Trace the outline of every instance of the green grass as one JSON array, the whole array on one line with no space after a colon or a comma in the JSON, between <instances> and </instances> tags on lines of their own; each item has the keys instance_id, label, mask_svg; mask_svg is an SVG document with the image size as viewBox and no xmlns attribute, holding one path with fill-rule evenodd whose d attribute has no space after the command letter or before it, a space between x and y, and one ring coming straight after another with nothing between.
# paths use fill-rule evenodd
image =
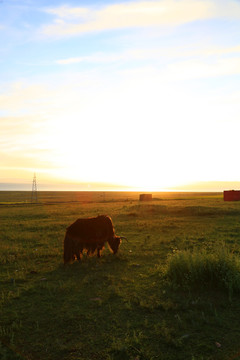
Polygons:
<instances>
[{"instance_id":1,"label":"green grass","mask_svg":"<svg viewBox=\"0 0 240 360\"><path fill-rule=\"evenodd\" d=\"M239 264L240 242L240 203L223 203L221 194L155 194L153 203L139 203L137 194L108 193L103 202L100 193L88 194L88 202L82 193L41 193L41 204L0 205L1 228L0 232L0 358L18 360L33 360L44 359L48 360L103 359L109 360L140 359L228 360L240 358L240 331ZM126 236L130 242L123 242L117 255L112 255L106 247L101 258L84 256L82 262L63 267L62 244L66 227L78 218L98 215L107 214L112 217L117 234ZM0 201L24 201L19 194L10 193L8 199L6 193L0 193Z\"/></svg>"},{"instance_id":2,"label":"green grass","mask_svg":"<svg viewBox=\"0 0 240 360\"><path fill-rule=\"evenodd\" d=\"M239 257L233 253L230 253L227 247L220 244L214 250L210 253L205 250L192 251L186 250L178 252L173 256L170 257L167 268L166 275L172 286L180 286L186 289L194 289L199 288L209 290L207 289L221 290L227 293L231 299L233 293L240 293L240 261Z\"/></svg>"}]
</instances>

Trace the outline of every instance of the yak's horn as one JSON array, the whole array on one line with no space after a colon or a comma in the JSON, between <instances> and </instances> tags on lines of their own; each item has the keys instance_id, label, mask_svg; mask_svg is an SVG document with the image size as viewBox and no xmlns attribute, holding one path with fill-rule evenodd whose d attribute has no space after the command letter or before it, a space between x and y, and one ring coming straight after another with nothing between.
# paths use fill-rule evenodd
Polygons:
<instances>
[{"instance_id":1,"label":"yak's horn","mask_svg":"<svg viewBox=\"0 0 240 360\"><path fill-rule=\"evenodd\" d=\"M120 238L126 240L128 243L128 239L126 237L122 236L120 236Z\"/></svg>"}]
</instances>

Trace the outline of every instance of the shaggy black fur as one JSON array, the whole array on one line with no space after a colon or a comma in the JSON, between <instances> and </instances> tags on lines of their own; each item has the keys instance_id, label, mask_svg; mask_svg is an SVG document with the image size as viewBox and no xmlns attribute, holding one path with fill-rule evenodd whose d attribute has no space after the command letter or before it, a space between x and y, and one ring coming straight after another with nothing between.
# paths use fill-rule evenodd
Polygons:
<instances>
[{"instance_id":1,"label":"shaggy black fur","mask_svg":"<svg viewBox=\"0 0 240 360\"><path fill-rule=\"evenodd\" d=\"M99 258L106 242L107 242L111 251L116 254L119 248L121 241L122 236L116 236L114 230L112 221L110 217L106 215L101 215L99 216L90 218L80 219L77 220L67 228L64 240L64 262L65 264L75 260L76 259L80 260L84 250L86 250L88 255L93 255L97 249L97 255Z\"/></svg>"}]
</instances>

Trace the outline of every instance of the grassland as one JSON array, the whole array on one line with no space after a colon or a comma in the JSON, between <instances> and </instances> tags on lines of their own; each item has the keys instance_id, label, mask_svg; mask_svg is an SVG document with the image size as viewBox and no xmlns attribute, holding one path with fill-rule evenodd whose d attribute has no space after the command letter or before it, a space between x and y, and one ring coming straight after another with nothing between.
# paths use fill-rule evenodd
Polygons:
<instances>
[{"instance_id":1,"label":"grassland","mask_svg":"<svg viewBox=\"0 0 240 360\"><path fill-rule=\"evenodd\" d=\"M170 281L167 275L171 261L180 254L205 254L210 257L222 251L233 256L239 263L240 243L240 202L223 202L221 194L163 193L153 194L154 199L151 203L139 202L137 193L61 193L45 192L39 194L39 204L30 204L31 193L0 192L0 358L6 359L47 360L95 360L148 360L152 359L215 360L240 360L240 296L237 290L230 293L213 282L208 286L203 286L208 279L190 284L182 278L178 281ZM106 247L101 258L84 256L83 260L64 267L62 257L62 243L66 227L78 218L98 215L107 214L112 217L117 234L126 236L130 241L121 243L120 252L114 257Z\"/></svg>"}]
</instances>

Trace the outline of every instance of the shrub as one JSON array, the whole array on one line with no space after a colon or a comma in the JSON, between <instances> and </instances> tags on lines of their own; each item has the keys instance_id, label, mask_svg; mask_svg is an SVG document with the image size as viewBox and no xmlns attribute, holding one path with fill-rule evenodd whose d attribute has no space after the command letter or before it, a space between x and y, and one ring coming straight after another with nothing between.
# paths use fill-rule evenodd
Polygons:
<instances>
[{"instance_id":1,"label":"shrub","mask_svg":"<svg viewBox=\"0 0 240 360\"><path fill-rule=\"evenodd\" d=\"M187 250L178 252L170 258L169 258L166 271L167 280L168 278L172 285L190 289L202 288L209 289L209 288L223 290L227 292L230 296L234 293L240 292L240 267L239 258L224 247L220 247L210 254L205 251L194 250L193 252Z\"/></svg>"}]
</instances>

